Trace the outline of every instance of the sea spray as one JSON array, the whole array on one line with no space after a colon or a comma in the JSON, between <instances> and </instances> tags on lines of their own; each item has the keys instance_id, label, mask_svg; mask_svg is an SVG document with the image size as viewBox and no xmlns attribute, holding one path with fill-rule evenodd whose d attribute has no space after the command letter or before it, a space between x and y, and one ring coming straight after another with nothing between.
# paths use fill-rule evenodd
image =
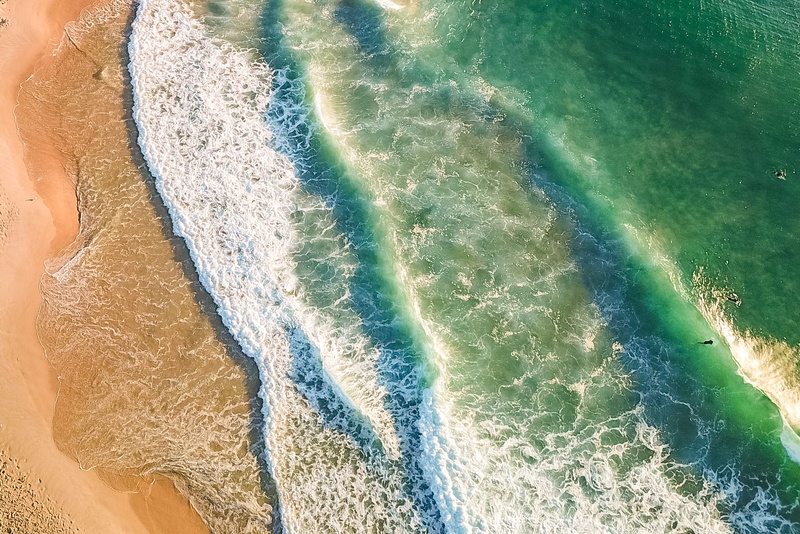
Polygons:
<instances>
[{"instance_id":1,"label":"sea spray","mask_svg":"<svg viewBox=\"0 0 800 534\"><path fill-rule=\"evenodd\" d=\"M424 456L419 454L425 438L424 425L420 420L426 405L432 369L419 355L432 352L424 347L425 335L414 335L417 325L401 318L396 311L408 304L404 289L396 283L400 270L373 238L377 215L370 202L349 190L344 180L323 156L326 144L306 102L306 86L293 69L285 65L286 57L273 56L271 61L284 66L276 72L273 97L268 110L270 128L276 133L276 147L291 160L305 189L323 199L335 215L339 227L343 228L359 262L348 284L363 325L381 354L376 364L379 376L388 393L385 402L387 409L393 416L402 456L401 460L408 477L410 490L428 532L443 532L445 527L438 507L423 468Z\"/></svg>"},{"instance_id":2,"label":"sea spray","mask_svg":"<svg viewBox=\"0 0 800 534\"><path fill-rule=\"evenodd\" d=\"M271 147L273 137L264 119L269 97L270 75L266 65L252 61L249 53L207 36L184 5L173 1L144 0L139 6L130 41L131 70L135 100L134 115L140 131L140 146L173 219L176 232L186 240L202 282L214 298L222 318L246 353L255 359L261 371L266 426L267 462L278 487L281 522L290 531L412 531L420 528L416 513L405 493L406 481L396 461L397 451L392 423L381 405L383 393L372 362L377 355L357 332L357 317L350 315L350 324L335 326L336 318L348 317L346 293L334 300L328 313L311 310L293 257L301 246L297 218L324 220L322 206L299 191L291 164ZM373 428L380 441L364 444L347 429L365 428L356 421L337 423L324 417L340 418L349 412ZM312 238L321 240L335 228L323 224ZM324 414L322 408L338 401L340 409ZM341 249L341 239L333 234L331 250ZM349 358L346 364L336 363L338 358ZM381 443L386 455L374 448Z\"/></svg>"},{"instance_id":3,"label":"sea spray","mask_svg":"<svg viewBox=\"0 0 800 534\"><path fill-rule=\"evenodd\" d=\"M473 84L446 79L441 68L416 58L420 36L409 37L410 47L392 45L395 34L361 3L285 2L278 7L287 45L309 87L307 104L280 111L307 128L306 119L319 123L352 190L370 210L381 274L401 290L396 309L413 331L436 381L422 395L418 421L385 408L394 399L378 343L361 334L369 321L349 305L352 273L363 267L348 251L355 232L327 206L337 200L306 193L295 176L298 164L276 154L298 155L270 132L264 113L279 106L269 98L269 71L247 53L208 37L179 4L149 0L141 5L131 44L140 142L179 232L188 242L198 270L236 339L261 366L270 470L278 482L284 524L291 531L423 528L453 532L524 532L537 529L576 532L726 531L718 512L742 497L748 503L730 516L738 529L761 531L792 526L774 510L777 501L769 487L752 496L734 473L701 472L710 485L674 459L637 395L641 388L628 365L638 360L637 374L647 370L647 359L666 359L666 347L630 337L621 339L607 323L613 316L582 285L584 267L571 256L569 243L576 239L575 223L556 209L546 194L527 186L528 171L516 130L507 128L493 98L501 93L486 82ZM404 472L413 454L432 493L442 525L413 491L418 471ZM402 445L404 431L419 429L420 448ZM683 405L667 390L652 392L679 408ZM383 2L395 21L407 12ZM592 167L597 161L577 150L574 156ZM422 27L424 40L436 33Z\"/></svg>"},{"instance_id":4,"label":"sea spray","mask_svg":"<svg viewBox=\"0 0 800 534\"><path fill-rule=\"evenodd\" d=\"M798 107L796 38L787 38L786 27L796 28L799 14L796 4L779 0L756 3L692 1L668 5L657 2L602 2L584 6L520 2L471 6L468 2L429 0L416 17L386 14L399 36L427 34L426 54L440 48L436 61L447 65L459 79L484 79L500 88L528 96L516 109L521 128L536 139L557 171L552 175L586 204L605 228L627 241L642 264L653 270L666 270L676 288L693 286L692 277L699 268L743 297L745 304L733 314L727 302L726 321L739 341L748 338L760 346L759 367L783 368L782 409L786 413L786 400L798 394L787 380L797 362L798 331L792 310L798 289L795 275L800 229L794 203L800 182L793 180L799 131L793 117ZM699 307L707 311L717 303L704 292ZM679 291L692 307L699 302L696 293ZM788 346L767 348L753 336ZM708 322L721 332L718 317ZM658 251L645 246L659 241ZM740 350L739 361L749 359ZM770 351L777 361L768 362Z\"/></svg>"},{"instance_id":5,"label":"sea spray","mask_svg":"<svg viewBox=\"0 0 800 534\"><path fill-rule=\"evenodd\" d=\"M259 32L260 20L264 6L262 0L211 0L204 2L188 2L187 6L196 20L201 21L204 28L210 35L230 43L240 49L249 50L255 59L255 49L259 48L260 41Z\"/></svg>"},{"instance_id":6,"label":"sea spray","mask_svg":"<svg viewBox=\"0 0 800 534\"><path fill-rule=\"evenodd\" d=\"M800 429L800 375L798 371L798 361L800 361L800 349L791 346L784 341L774 340L748 332L739 331L730 316L730 310L742 303L732 290L714 288L704 276L703 270L699 270L693 278L697 307L714 330L727 344L743 378L770 398L780 410L788 424L795 429Z\"/></svg>"}]
</instances>

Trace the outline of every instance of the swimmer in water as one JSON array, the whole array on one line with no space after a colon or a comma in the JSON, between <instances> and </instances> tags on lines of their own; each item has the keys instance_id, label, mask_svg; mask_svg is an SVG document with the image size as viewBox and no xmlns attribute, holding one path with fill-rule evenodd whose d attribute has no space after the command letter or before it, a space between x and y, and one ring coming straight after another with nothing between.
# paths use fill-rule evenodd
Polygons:
<instances>
[{"instance_id":1,"label":"swimmer in water","mask_svg":"<svg viewBox=\"0 0 800 534\"><path fill-rule=\"evenodd\" d=\"M711 345L713 345L713 340L705 340L707 341L698 342L698 344Z\"/></svg>"},{"instance_id":2,"label":"swimmer in water","mask_svg":"<svg viewBox=\"0 0 800 534\"><path fill-rule=\"evenodd\" d=\"M737 306L741 306L741 300L738 296L737 294L733 293L728 296L725 298L729 301L733 303Z\"/></svg>"},{"instance_id":3,"label":"swimmer in water","mask_svg":"<svg viewBox=\"0 0 800 534\"><path fill-rule=\"evenodd\" d=\"M785 180L786 178L786 172L783 170L779 170L775 172L775 176L779 179L781 180Z\"/></svg>"}]
</instances>

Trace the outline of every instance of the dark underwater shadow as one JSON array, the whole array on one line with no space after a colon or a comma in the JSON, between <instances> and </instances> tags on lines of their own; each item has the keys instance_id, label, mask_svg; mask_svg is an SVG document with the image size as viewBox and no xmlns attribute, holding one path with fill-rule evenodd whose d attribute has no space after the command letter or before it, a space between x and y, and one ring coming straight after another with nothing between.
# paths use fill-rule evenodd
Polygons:
<instances>
[{"instance_id":1,"label":"dark underwater shadow","mask_svg":"<svg viewBox=\"0 0 800 534\"><path fill-rule=\"evenodd\" d=\"M444 525L431 488L425 480L421 464L422 436L418 427L424 391L427 386L420 350L414 343L408 327L400 319L378 266L377 245L369 220L367 201L347 183L345 171L332 148L305 118L312 113L306 104L301 69L284 45L280 20L281 0L274 0L266 3L261 19L262 37L259 51L274 71L281 71L284 75L274 80L272 101L267 113L268 121L277 126L273 134L283 137L283 145L291 148L289 153L283 152L294 164L297 177L305 190L323 200L332 213L338 229L347 238L358 261L350 286L350 303L362 322L365 333L379 352L377 367L379 383L388 392L383 406L393 418L400 445L402 466L406 476L406 491L428 530L433 533L444 532ZM367 6L365 12L359 11L362 5L354 1L347 1L339 5L335 14L337 19L355 33L365 53L385 65L391 63L380 26L382 22L375 11ZM291 103L292 109L303 109L303 117L284 112L277 103Z\"/></svg>"}]
</instances>

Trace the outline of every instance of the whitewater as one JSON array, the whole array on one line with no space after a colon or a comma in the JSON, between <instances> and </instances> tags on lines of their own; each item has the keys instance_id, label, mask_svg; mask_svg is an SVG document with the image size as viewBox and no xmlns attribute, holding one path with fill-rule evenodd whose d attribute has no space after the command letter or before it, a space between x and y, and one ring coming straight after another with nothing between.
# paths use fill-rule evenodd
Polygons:
<instances>
[{"instance_id":1,"label":"whitewater","mask_svg":"<svg viewBox=\"0 0 800 534\"><path fill-rule=\"evenodd\" d=\"M200 279L229 332L259 368L265 425L261 430L273 510L254 531L311 532L571 533L796 532L795 506L783 499L768 477L743 482L733 466L705 456L722 434L718 424L673 388L668 343L643 330L625 300L627 282L613 273L620 269L613 247L598 237L571 196L528 158L528 141L492 100L502 92L481 79L469 84L414 54L437 56L423 26L409 23L401 4L285 0L276 7L281 53L269 55L254 47L257 24L223 32L218 19L181 0L139 0L128 46L138 143L178 235L185 240ZM663 432L676 412L697 429L693 455L674 452Z\"/></svg>"}]
</instances>

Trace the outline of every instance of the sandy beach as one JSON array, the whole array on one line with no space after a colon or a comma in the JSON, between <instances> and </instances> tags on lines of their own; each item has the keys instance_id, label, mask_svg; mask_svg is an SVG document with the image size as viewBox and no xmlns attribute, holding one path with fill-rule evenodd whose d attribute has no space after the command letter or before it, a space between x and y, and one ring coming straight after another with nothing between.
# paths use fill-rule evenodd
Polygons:
<instances>
[{"instance_id":1,"label":"sandy beach","mask_svg":"<svg viewBox=\"0 0 800 534\"><path fill-rule=\"evenodd\" d=\"M41 532L170 533L208 532L194 510L166 479L156 478L140 483L140 491L124 493L113 490L92 471L83 471L76 462L58 450L52 438L52 420L59 382L54 370L46 360L36 332L36 318L41 302L39 283L47 259L74 240L79 228L75 193L54 152L43 146L32 152L43 156L40 162L29 162L29 168L38 169L36 176L30 176L23 159L23 146L19 139L14 114L20 84L31 75L38 61L46 61L61 40L64 25L78 16L89 0L9 0L0 2L0 16L8 22L0 30L0 204L0 526L4 532L25 533Z\"/></svg>"}]
</instances>

